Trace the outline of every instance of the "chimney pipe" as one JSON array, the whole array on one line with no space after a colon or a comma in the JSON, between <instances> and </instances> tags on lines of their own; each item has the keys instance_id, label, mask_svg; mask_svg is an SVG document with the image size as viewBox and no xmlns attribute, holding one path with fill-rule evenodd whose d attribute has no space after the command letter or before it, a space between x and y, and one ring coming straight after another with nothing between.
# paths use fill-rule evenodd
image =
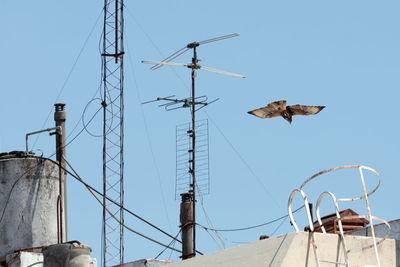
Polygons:
<instances>
[{"instance_id":1,"label":"chimney pipe","mask_svg":"<svg viewBox=\"0 0 400 267\"><path fill-rule=\"evenodd\" d=\"M180 217L181 226L180 226L182 234L181 233L182 239L182 255L181 257L183 260L194 257L195 254L193 248L193 196L190 192L181 194Z\"/></svg>"},{"instance_id":2,"label":"chimney pipe","mask_svg":"<svg viewBox=\"0 0 400 267\"><path fill-rule=\"evenodd\" d=\"M58 229L60 232L60 239L61 243L68 241L67 228L67 200L66 177L66 170L65 172L66 164L64 160L62 159L66 157L66 147L65 149L66 141L66 136L65 123L66 119L65 104L63 103L55 103L55 109L54 118L56 127L61 127L62 130L61 133L56 135L56 159L60 165L60 195L61 205L57 208L60 208L60 229Z\"/></svg>"}]
</instances>

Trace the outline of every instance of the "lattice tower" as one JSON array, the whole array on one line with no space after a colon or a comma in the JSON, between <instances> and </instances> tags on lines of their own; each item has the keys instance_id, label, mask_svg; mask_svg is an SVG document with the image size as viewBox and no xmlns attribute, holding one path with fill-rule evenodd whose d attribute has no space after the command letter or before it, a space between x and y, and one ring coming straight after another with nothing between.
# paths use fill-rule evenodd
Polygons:
<instances>
[{"instance_id":1,"label":"lattice tower","mask_svg":"<svg viewBox=\"0 0 400 267\"><path fill-rule=\"evenodd\" d=\"M103 202L105 207L117 218L123 223L124 219L123 210L110 202L105 198L107 197L124 206L124 191L123 170L124 166L123 155L124 125L123 114L124 116L123 82L124 78L123 71L123 57L124 53L123 42L123 32L124 28L123 11L123 0L105 0L104 5L103 51L102 56L103 70L102 68L103 88L103 150L103 187L104 195ZM124 260L124 230L122 225L112 218L112 216L103 207L103 262L104 266L109 266L121 264Z\"/></svg>"}]
</instances>

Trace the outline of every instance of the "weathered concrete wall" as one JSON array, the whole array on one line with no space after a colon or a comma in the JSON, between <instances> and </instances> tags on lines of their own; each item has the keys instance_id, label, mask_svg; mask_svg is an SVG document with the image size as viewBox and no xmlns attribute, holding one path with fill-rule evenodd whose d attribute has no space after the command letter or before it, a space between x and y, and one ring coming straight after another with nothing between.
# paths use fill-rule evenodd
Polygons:
<instances>
[{"instance_id":1,"label":"weathered concrete wall","mask_svg":"<svg viewBox=\"0 0 400 267\"><path fill-rule=\"evenodd\" d=\"M43 255L42 253L28 252L21 252L17 253L11 254L6 257L7 267L25 267L34 264L35 267L43 267Z\"/></svg>"},{"instance_id":2,"label":"weathered concrete wall","mask_svg":"<svg viewBox=\"0 0 400 267\"><path fill-rule=\"evenodd\" d=\"M42 250L44 257L44 266L49 267L90 267L90 256L91 248L87 245L72 243L68 243L64 244L57 244L46 247Z\"/></svg>"},{"instance_id":3,"label":"weathered concrete wall","mask_svg":"<svg viewBox=\"0 0 400 267\"><path fill-rule=\"evenodd\" d=\"M44 246L57 243L57 197L59 192L58 179L58 166L52 162L39 157L23 155L3 155L0 155L0 257L7 255L18 249L39 246Z\"/></svg>"},{"instance_id":4,"label":"weathered concrete wall","mask_svg":"<svg viewBox=\"0 0 400 267\"><path fill-rule=\"evenodd\" d=\"M388 232L389 230L387 226L383 223L374 225L374 228L375 236L383 238L387 236L391 238L396 240L396 266L400 266L400 220L398 219L388 222L391 228L390 232ZM364 236L370 236L372 235L371 231L371 227L370 226L365 228L355 230L348 232L346 232L347 235Z\"/></svg>"},{"instance_id":5,"label":"weathered concrete wall","mask_svg":"<svg viewBox=\"0 0 400 267\"><path fill-rule=\"evenodd\" d=\"M309 241L309 233L305 232L292 233L243 245L179 262L168 264L169 267L203 267L207 266L220 267L241 267L245 266L258 267L263 267L267 266L272 267L315 267L316 263L312 246ZM372 238L355 236L345 236L348 249L360 248L348 254L349 260L349 266L353 267L358 266L377 266L373 248L366 249L362 249L372 244ZM335 265L331 263L325 263L321 260L331 261L335 262L337 258L343 263L343 251L338 244L339 240L338 235L330 234L314 233L321 267L330 267ZM396 253L395 240L388 239L379 245L378 249L382 267L396 267Z\"/></svg>"}]
</instances>

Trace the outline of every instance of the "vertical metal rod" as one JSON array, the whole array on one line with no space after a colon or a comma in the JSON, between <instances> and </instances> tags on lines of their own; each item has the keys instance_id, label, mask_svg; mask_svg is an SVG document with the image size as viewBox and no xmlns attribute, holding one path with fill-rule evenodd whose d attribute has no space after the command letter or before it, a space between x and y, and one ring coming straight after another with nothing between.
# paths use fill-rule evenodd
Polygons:
<instances>
[{"instance_id":1,"label":"vertical metal rod","mask_svg":"<svg viewBox=\"0 0 400 267\"><path fill-rule=\"evenodd\" d=\"M62 183L62 166L60 161L58 162L59 172L59 195L57 199L57 204L59 204L59 207L58 207L60 211L59 214L59 237L60 235L58 242L59 240L58 244L63 243L63 211L62 204L63 206L62 200L63 196L62 191L63 190Z\"/></svg>"},{"instance_id":2,"label":"vertical metal rod","mask_svg":"<svg viewBox=\"0 0 400 267\"><path fill-rule=\"evenodd\" d=\"M103 250L103 262L102 266L106 266L107 257L106 256L107 251L106 247L107 245L106 214L106 162L106 113L107 105L106 98L107 100L106 88L107 84L106 73L106 62L107 58L103 57L103 64L102 68L103 76L103 84L104 88L102 105L103 107L103 158L102 156L103 164L103 213L102 211L103 220L102 224L103 230L103 238L102 242ZM104 34L103 41L103 52L106 53L106 22L108 9L107 4L107 0L104 0L104 15L103 36Z\"/></svg>"},{"instance_id":3,"label":"vertical metal rod","mask_svg":"<svg viewBox=\"0 0 400 267\"><path fill-rule=\"evenodd\" d=\"M115 0L115 62L117 65L118 61L119 48L118 45L118 22L119 24L118 17L118 0Z\"/></svg>"},{"instance_id":4,"label":"vertical metal rod","mask_svg":"<svg viewBox=\"0 0 400 267\"><path fill-rule=\"evenodd\" d=\"M120 0L120 9L121 15L119 20L121 24L120 27L121 34L120 35L120 47L119 51L121 51L120 66L120 115L121 113L120 120L120 205L124 208L124 96L123 98L124 92L124 86L123 88L124 80L124 76L123 53L124 53L123 38L124 25L123 8L124 4L123 0ZM122 224L120 224L120 262L124 264L124 228ZM124 211L121 207L120 211L120 219L123 224L124 222ZM117 48L118 46L118 37L117 39Z\"/></svg>"},{"instance_id":5,"label":"vertical metal rod","mask_svg":"<svg viewBox=\"0 0 400 267\"><path fill-rule=\"evenodd\" d=\"M370 208L367 191L363 174L362 169L361 167L358 167L362 183L364 193L364 197L365 199L368 212L368 217L370 221L371 235L372 235L374 248L375 253L378 266L379 267L381 266L380 263L379 255L377 246L374 228L373 220Z\"/></svg>"},{"instance_id":6,"label":"vertical metal rod","mask_svg":"<svg viewBox=\"0 0 400 267\"><path fill-rule=\"evenodd\" d=\"M195 210L196 204L196 176L195 161L196 141L195 118L195 109L196 111L195 104L195 73L198 60L197 61L197 56L196 47L194 47L193 50L193 54L192 63L193 65L191 78L192 78L192 112L192 187L193 193L192 191L193 197L193 256L196 256L196 208Z\"/></svg>"},{"instance_id":7,"label":"vertical metal rod","mask_svg":"<svg viewBox=\"0 0 400 267\"><path fill-rule=\"evenodd\" d=\"M60 208L60 202L61 198L59 194L57 197L57 206L56 204L57 212L57 242L59 245L62 241L61 240L60 221L60 213L61 215Z\"/></svg>"},{"instance_id":8,"label":"vertical metal rod","mask_svg":"<svg viewBox=\"0 0 400 267\"><path fill-rule=\"evenodd\" d=\"M67 199L66 176L66 171L65 173L66 164L64 158L66 155L65 141L66 135L65 137L66 130L65 123L66 119L65 104L63 103L55 103L55 110L54 117L56 128L61 128L61 130L56 130L56 159L59 164L59 191L60 199L59 203L60 215L60 229L61 243L68 240L67 229Z\"/></svg>"}]
</instances>

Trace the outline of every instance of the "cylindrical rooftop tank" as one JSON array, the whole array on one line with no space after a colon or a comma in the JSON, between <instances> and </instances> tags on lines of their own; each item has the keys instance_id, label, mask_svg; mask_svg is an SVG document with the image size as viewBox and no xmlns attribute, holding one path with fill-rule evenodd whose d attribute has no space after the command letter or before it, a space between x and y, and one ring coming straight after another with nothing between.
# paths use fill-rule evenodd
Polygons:
<instances>
[{"instance_id":1,"label":"cylindrical rooftop tank","mask_svg":"<svg viewBox=\"0 0 400 267\"><path fill-rule=\"evenodd\" d=\"M78 243L72 242L70 243L57 244L46 247L42 250L44 257L44 266L49 267L89 267L90 257L91 248L89 246Z\"/></svg>"},{"instance_id":2,"label":"cylindrical rooftop tank","mask_svg":"<svg viewBox=\"0 0 400 267\"><path fill-rule=\"evenodd\" d=\"M26 248L42 246L46 246L57 243L57 200L59 193L59 169L58 165L50 160L44 158L38 157L31 153L20 152L0 153L0 258L22 248Z\"/></svg>"}]
</instances>

